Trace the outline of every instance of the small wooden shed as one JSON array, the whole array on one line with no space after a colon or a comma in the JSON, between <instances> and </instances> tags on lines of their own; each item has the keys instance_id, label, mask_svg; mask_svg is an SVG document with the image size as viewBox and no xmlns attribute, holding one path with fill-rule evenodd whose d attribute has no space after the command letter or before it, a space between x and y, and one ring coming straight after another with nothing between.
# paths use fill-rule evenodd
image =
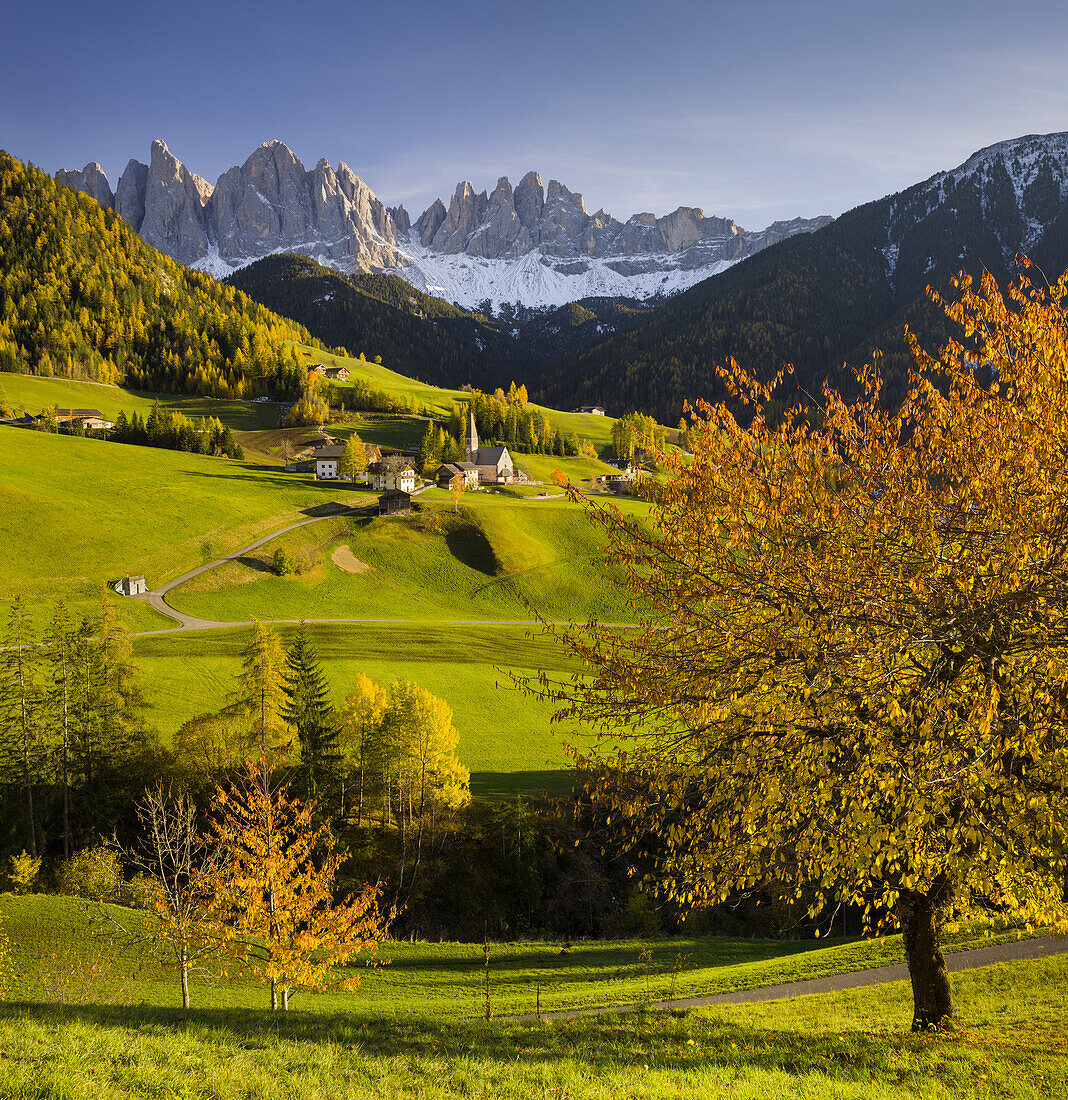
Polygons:
<instances>
[{"instance_id":1,"label":"small wooden shed","mask_svg":"<svg viewBox=\"0 0 1068 1100\"><path fill-rule=\"evenodd\" d=\"M380 515L408 515L411 510L411 500L412 494L402 490L393 490L383 494L379 499Z\"/></svg>"}]
</instances>

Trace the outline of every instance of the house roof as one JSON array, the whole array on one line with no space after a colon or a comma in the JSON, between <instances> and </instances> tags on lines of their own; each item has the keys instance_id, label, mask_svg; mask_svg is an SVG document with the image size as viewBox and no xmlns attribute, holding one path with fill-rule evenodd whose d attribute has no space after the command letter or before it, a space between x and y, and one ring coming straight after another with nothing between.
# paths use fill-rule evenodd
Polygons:
<instances>
[{"instance_id":1,"label":"house roof","mask_svg":"<svg viewBox=\"0 0 1068 1100\"><path fill-rule=\"evenodd\" d=\"M391 490L381 495L379 499L381 501L402 498L402 497L410 501L412 494L402 490Z\"/></svg>"},{"instance_id":2,"label":"house roof","mask_svg":"<svg viewBox=\"0 0 1068 1100\"><path fill-rule=\"evenodd\" d=\"M414 474L414 465L408 460L396 455L388 455L384 459L371 463L367 468L370 473L397 472L402 472L406 470L411 470Z\"/></svg>"},{"instance_id":3,"label":"house roof","mask_svg":"<svg viewBox=\"0 0 1068 1100\"><path fill-rule=\"evenodd\" d=\"M327 460L340 458L344 453L346 447L339 445L332 445L316 448L314 455L316 460Z\"/></svg>"},{"instance_id":4,"label":"house roof","mask_svg":"<svg viewBox=\"0 0 1068 1100\"><path fill-rule=\"evenodd\" d=\"M56 420L79 419L86 419L93 418L102 420L106 419L99 410L86 408L56 408Z\"/></svg>"}]
</instances>

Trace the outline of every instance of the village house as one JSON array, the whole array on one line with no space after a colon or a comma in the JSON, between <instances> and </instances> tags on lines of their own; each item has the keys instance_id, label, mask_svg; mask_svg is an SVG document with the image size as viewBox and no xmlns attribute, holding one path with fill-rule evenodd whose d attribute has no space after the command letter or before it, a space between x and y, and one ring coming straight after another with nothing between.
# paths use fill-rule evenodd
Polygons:
<instances>
[{"instance_id":1,"label":"village house","mask_svg":"<svg viewBox=\"0 0 1068 1100\"><path fill-rule=\"evenodd\" d=\"M444 463L438 467L434 474L434 479L440 488L449 488L454 477L461 476L467 489L478 488L480 477L479 467L470 462L465 461L457 463Z\"/></svg>"},{"instance_id":2,"label":"village house","mask_svg":"<svg viewBox=\"0 0 1068 1100\"><path fill-rule=\"evenodd\" d=\"M402 491L408 493L415 492L415 467L408 459L398 455L389 455L369 465L367 471L372 487L375 491Z\"/></svg>"},{"instance_id":3,"label":"village house","mask_svg":"<svg viewBox=\"0 0 1068 1100\"><path fill-rule=\"evenodd\" d=\"M55 416L58 428L62 431L69 431L73 429L77 421L81 421L86 431L106 431L114 428L114 423L102 415L98 409L78 408L66 408L62 409L56 409Z\"/></svg>"},{"instance_id":4,"label":"village house","mask_svg":"<svg viewBox=\"0 0 1068 1100\"><path fill-rule=\"evenodd\" d=\"M322 363L313 363L308 365L307 371L309 377L322 377L328 380L335 381L348 381L350 376L347 368L337 366L329 367Z\"/></svg>"},{"instance_id":5,"label":"village house","mask_svg":"<svg viewBox=\"0 0 1068 1100\"><path fill-rule=\"evenodd\" d=\"M344 453L344 447L340 445L318 446L314 453L316 480L335 480L339 478L339 467L341 458Z\"/></svg>"},{"instance_id":6,"label":"village house","mask_svg":"<svg viewBox=\"0 0 1068 1100\"><path fill-rule=\"evenodd\" d=\"M144 575L132 575L123 578L114 585L114 590L121 595L130 596L145 594L148 590L146 580Z\"/></svg>"},{"instance_id":7,"label":"village house","mask_svg":"<svg viewBox=\"0 0 1068 1100\"><path fill-rule=\"evenodd\" d=\"M571 410L575 413L594 415L601 416L605 416L606 412L604 408L600 406L586 405Z\"/></svg>"}]
</instances>

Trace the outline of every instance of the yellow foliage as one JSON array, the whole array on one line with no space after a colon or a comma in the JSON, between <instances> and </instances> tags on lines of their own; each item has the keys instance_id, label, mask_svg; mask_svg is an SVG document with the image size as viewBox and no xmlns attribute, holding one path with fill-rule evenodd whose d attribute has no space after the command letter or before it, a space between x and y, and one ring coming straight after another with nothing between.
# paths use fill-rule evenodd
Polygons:
<instances>
[{"instance_id":1,"label":"yellow foliage","mask_svg":"<svg viewBox=\"0 0 1068 1100\"><path fill-rule=\"evenodd\" d=\"M1044 293L1022 277L1005 298L990 277L977 290L962 276L959 302L942 305L971 337L929 357L912 341L915 361L903 407L893 412L881 406L878 364L860 369L855 401L826 389L820 408L793 411L774 427L763 416L779 379L763 386L732 362L721 373L732 396L749 404L752 422L742 426L724 405L699 404L688 434L693 461L658 452L671 478L649 486L652 526L590 504L633 588L652 608L641 631L592 627L553 631L590 669L590 677L531 686L563 704L559 716L594 726L600 747L575 754L592 775L588 791L626 844L658 839L655 878L675 896L713 902L774 881L819 909L843 898L882 915L920 895L940 911L976 897L1034 922L1066 922L1062 889L1068 856L1068 319L1065 278Z\"/></svg>"},{"instance_id":2,"label":"yellow foliage","mask_svg":"<svg viewBox=\"0 0 1068 1100\"><path fill-rule=\"evenodd\" d=\"M291 988L356 988L359 975L339 976L333 970L361 952L373 956L389 922L379 910L380 886L367 886L359 896L334 902L334 882L341 859L328 825L314 821L313 806L290 799L287 787L274 783L266 759L247 763L244 772L227 788L217 788L213 806L212 839L220 854L209 876L222 940L271 986L272 1008L277 1006L279 991L285 1008Z\"/></svg>"}]
</instances>

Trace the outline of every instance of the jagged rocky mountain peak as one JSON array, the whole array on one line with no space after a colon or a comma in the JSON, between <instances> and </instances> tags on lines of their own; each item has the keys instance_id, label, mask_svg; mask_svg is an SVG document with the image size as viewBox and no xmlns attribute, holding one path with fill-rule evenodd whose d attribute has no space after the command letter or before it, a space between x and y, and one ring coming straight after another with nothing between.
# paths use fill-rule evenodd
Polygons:
<instances>
[{"instance_id":1,"label":"jagged rocky mountain peak","mask_svg":"<svg viewBox=\"0 0 1068 1100\"><path fill-rule=\"evenodd\" d=\"M106 175L98 162L90 161L83 169L71 171L61 169L56 174L57 183L84 192L96 200L102 207L113 208L115 199Z\"/></svg>"},{"instance_id":2,"label":"jagged rocky mountain peak","mask_svg":"<svg viewBox=\"0 0 1068 1100\"><path fill-rule=\"evenodd\" d=\"M388 270L401 275L417 287L469 306L487 298L533 305L555 305L593 294L641 297L683 289L782 237L819 226L799 220L773 233L747 234L728 219L707 218L699 207L682 207L660 219L647 211L620 222L603 208L590 215L580 194L554 178L545 185L538 171L528 171L514 188L505 174L489 192L468 180L459 181L447 204L437 199L413 222L403 206L388 207L344 161L334 166L324 157L308 170L289 146L277 139L263 142L241 163L221 174L214 186L188 169L161 139L151 143L148 165L131 159L113 193L99 164L56 175L61 182L84 191L122 215L147 241L180 261L221 276L260 257L279 252L300 252L344 271Z\"/></svg>"}]
</instances>

